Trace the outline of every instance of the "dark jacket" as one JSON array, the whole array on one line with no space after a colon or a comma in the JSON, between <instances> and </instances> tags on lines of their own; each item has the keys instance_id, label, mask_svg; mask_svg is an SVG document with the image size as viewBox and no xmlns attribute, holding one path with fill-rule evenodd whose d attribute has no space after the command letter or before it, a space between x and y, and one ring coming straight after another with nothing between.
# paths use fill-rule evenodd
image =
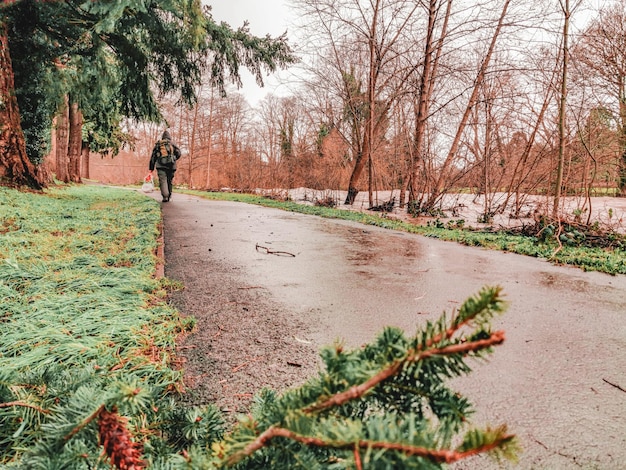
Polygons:
<instances>
[{"instance_id":1,"label":"dark jacket","mask_svg":"<svg viewBox=\"0 0 626 470\"><path fill-rule=\"evenodd\" d=\"M176 162L181 156L180 148L172 142L169 134L166 130L163 135L161 140L167 140L172 147L174 158L174 162L170 164L164 165L159 162L160 150L160 141L156 142L153 149L149 165L149 170L152 171L156 168L157 169L168 169L176 172Z\"/></svg>"}]
</instances>

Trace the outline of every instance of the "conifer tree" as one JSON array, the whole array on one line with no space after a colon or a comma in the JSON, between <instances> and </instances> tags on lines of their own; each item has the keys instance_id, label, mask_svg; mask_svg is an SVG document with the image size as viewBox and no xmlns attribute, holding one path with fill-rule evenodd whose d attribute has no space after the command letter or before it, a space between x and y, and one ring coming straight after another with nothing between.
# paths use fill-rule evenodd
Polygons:
<instances>
[{"instance_id":1,"label":"conifer tree","mask_svg":"<svg viewBox=\"0 0 626 470\"><path fill-rule=\"evenodd\" d=\"M74 97L86 120L104 131L117 118L108 116L109 109L101 104L103 86L110 90L105 96L113 95L118 115L138 120L160 120L160 115L155 95L178 92L183 100L192 103L195 98L194 91L204 68L209 68L212 83L223 91L226 80L231 79L239 84L239 65L246 66L262 82L262 70L272 71L295 60L284 38L258 38L250 34L246 27L234 30L225 23L216 24L207 8L203 10L199 0L153 0L109 2L83 2L76 0L46 2L20 0L3 7L0 22L6 29L6 43L13 54L14 68L3 67L0 73L7 77L15 75L15 90L7 92L15 96L28 112L20 121L27 137L30 161L37 165L44 153L53 116L68 90L73 89ZM0 166L12 167L8 152L0 152ZM18 132L19 123L11 122L10 132Z\"/></svg>"},{"instance_id":2,"label":"conifer tree","mask_svg":"<svg viewBox=\"0 0 626 470\"><path fill-rule=\"evenodd\" d=\"M20 115L17 101L15 95L14 76L12 70L12 64L8 41L7 27L4 17L0 11L0 182L7 182L14 185L26 185L38 190L44 185L44 176L32 163L27 157L25 141L20 122Z\"/></svg>"}]
</instances>

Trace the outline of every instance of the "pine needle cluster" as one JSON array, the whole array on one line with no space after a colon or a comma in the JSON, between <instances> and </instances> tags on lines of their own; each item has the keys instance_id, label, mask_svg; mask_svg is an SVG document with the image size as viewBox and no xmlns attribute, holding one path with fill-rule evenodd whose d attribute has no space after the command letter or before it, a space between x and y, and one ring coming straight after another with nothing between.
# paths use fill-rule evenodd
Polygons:
<instances>
[{"instance_id":1,"label":"pine needle cluster","mask_svg":"<svg viewBox=\"0 0 626 470\"><path fill-rule=\"evenodd\" d=\"M484 358L505 339L502 331L491 332L489 326L493 315L502 311L504 306L499 288L485 288L477 296L469 298L451 319L443 315L439 321L425 325L415 336L407 338L403 332L394 328L386 328L376 341L358 350L346 351L339 345L323 350L324 371L301 387L278 396L267 389L259 395L253 415L242 423L225 441L224 463L239 468L271 468L275 469L312 468L437 468L480 453L490 453L498 458L514 458L517 450L514 438L504 426L484 429L466 429L472 410L469 400L447 387L446 381L471 372L467 360Z\"/></svg>"},{"instance_id":2,"label":"pine needle cluster","mask_svg":"<svg viewBox=\"0 0 626 470\"><path fill-rule=\"evenodd\" d=\"M221 415L214 406L189 408L177 399L183 387L181 372L175 368L175 336L193 327L193 321L183 321L167 303L166 283L153 278L160 209L154 201L131 192L89 187L70 187L39 195L0 189L0 337L0 464L3 468L60 469L215 469L219 468L258 469L436 468L484 452L499 458L515 458L516 441L504 426L476 430L468 424L473 409L466 398L447 387L446 381L471 372L467 360L484 358L505 339L502 331L491 331L491 319L505 308L499 288L486 288L466 301L458 311L426 325L410 338L398 329L386 328L372 344L351 351L337 344L322 351L323 371L300 387L279 394L267 389L259 392L252 412L227 433Z\"/></svg>"}]
</instances>

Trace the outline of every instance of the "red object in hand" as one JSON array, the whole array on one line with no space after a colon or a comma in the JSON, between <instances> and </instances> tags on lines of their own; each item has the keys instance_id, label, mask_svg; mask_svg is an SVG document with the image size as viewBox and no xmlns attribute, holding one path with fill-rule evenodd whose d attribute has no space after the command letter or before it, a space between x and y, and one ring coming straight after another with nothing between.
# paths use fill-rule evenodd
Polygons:
<instances>
[{"instance_id":1,"label":"red object in hand","mask_svg":"<svg viewBox=\"0 0 626 470\"><path fill-rule=\"evenodd\" d=\"M152 172L150 172L144 179L145 182L149 182L152 181Z\"/></svg>"}]
</instances>

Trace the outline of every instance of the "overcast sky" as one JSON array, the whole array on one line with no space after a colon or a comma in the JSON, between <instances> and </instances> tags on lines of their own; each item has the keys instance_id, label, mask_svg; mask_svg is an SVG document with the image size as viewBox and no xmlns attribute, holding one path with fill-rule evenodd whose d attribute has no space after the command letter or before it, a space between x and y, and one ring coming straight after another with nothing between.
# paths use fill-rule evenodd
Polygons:
<instances>
[{"instance_id":1,"label":"overcast sky","mask_svg":"<svg viewBox=\"0 0 626 470\"><path fill-rule=\"evenodd\" d=\"M269 35L278 36L291 29L291 12L285 0L204 0L204 3L211 5L213 18L219 23L223 21L235 28L241 27L247 19L251 31L254 35L261 36ZM244 82L244 87L240 90L253 106L269 92L279 95L288 94L279 83L279 79L265 78L265 86L262 90L257 86L253 78L244 71L242 75Z\"/></svg>"}]
</instances>

